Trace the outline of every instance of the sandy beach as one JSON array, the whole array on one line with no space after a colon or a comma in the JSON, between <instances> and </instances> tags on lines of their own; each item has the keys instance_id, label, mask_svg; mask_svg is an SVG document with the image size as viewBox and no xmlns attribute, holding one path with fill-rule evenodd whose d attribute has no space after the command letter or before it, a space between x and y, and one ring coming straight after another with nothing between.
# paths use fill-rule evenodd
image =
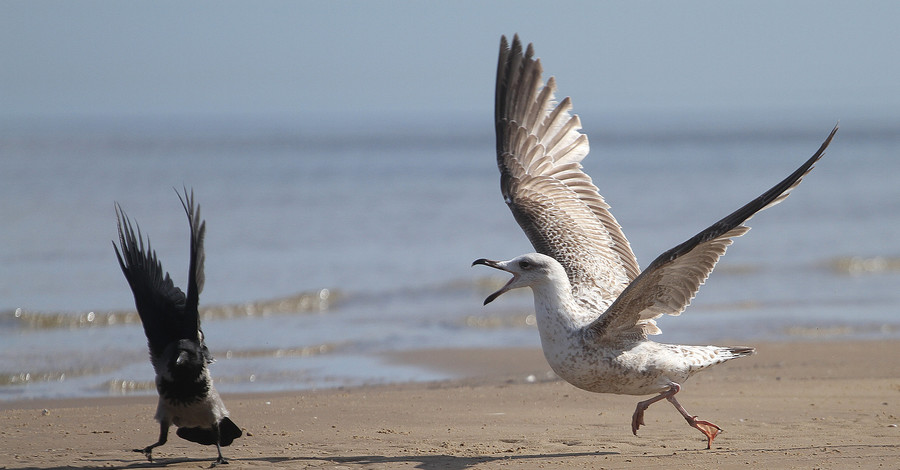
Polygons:
<instances>
[{"instance_id":1,"label":"sandy beach","mask_svg":"<svg viewBox=\"0 0 900 470\"><path fill-rule=\"evenodd\" d=\"M640 397L592 394L575 389L552 374L538 349L420 351L389 356L386 360L425 365L460 374L460 380L260 395L228 395L224 397L235 422L245 430L245 436L223 450L233 468L419 468L423 469L570 468L900 468L900 341L808 342L756 344L760 353L703 372L686 383L678 398L689 411L724 428L708 451L703 436L688 425L666 401L651 406L637 437L630 432L630 417ZM152 418L156 397L141 397L0 403L0 468L209 468L216 449L189 443L170 433L169 443L156 450L153 464L129 449L154 443L158 428Z\"/></svg>"}]
</instances>

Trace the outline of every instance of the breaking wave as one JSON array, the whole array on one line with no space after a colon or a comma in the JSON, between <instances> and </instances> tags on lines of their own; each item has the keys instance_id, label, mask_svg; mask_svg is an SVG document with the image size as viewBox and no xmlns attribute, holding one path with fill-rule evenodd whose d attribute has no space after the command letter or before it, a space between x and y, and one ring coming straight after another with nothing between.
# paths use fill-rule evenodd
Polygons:
<instances>
[{"instance_id":1,"label":"breaking wave","mask_svg":"<svg viewBox=\"0 0 900 470\"><path fill-rule=\"evenodd\" d=\"M281 298L237 304L205 306L200 308L201 320L222 319L300 313L321 312L330 310L340 298L340 293L329 289L322 289L314 291L301 293ZM0 313L0 325L12 326L24 329L43 329L66 328L71 329L108 326L123 324L140 323L140 318L135 310L125 310L100 312L94 311L77 313L73 312L41 312L17 308L13 310Z\"/></svg>"},{"instance_id":2,"label":"breaking wave","mask_svg":"<svg viewBox=\"0 0 900 470\"><path fill-rule=\"evenodd\" d=\"M869 274L875 274L900 271L900 257L879 256L867 257L842 257L836 258L828 262L829 268L836 273L854 276Z\"/></svg>"}]
</instances>

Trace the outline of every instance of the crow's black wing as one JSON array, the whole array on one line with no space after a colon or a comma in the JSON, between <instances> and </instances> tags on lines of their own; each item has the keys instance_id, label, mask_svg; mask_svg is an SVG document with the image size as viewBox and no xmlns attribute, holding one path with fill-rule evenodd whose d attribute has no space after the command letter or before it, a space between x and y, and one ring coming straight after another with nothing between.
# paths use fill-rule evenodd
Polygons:
<instances>
[{"instance_id":1,"label":"crow's black wing","mask_svg":"<svg viewBox=\"0 0 900 470\"><path fill-rule=\"evenodd\" d=\"M219 423L220 441L220 445L224 447L230 445L234 439L239 438L242 434L241 429L227 417L224 417Z\"/></svg>"},{"instance_id":2,"label":"crow's black wing","mask_svg":"<svg viewBox=\"0 0 900 470\"><path fill-rule=\"evenodd\" d=\"M148 239L146 247L140 229L135 234L135 227L118 204L116 204L117 224L119 239L119 246L113 243L118 261L134 295L135 304L144 328L151 354L155 357L160 357L166 346L178 338L186 303L185 294L174 285L168 273L164 272Z\"/></svg>"},{"instance_id":3,"label":"crow's black wing","mask_svg":"<svg viewBox=\"0 0 900 470\"><path fill-rule=\"evenodd\" d=\"M205 255L204 247L205 229L205 222L201 219L199 205L195 205L193 191L189 192L185 187L183 196L178 194L189 221L191 234L190 253L190 261L187 291L181 335L185 338L195 338L199 339L207 356L209 355L206 349L200 324L199 311L199 295L202 291L205 279L204 273Z\"/></svg>"},{"instance_id":4,"label":"crow's black wing","mask_svg":"<svg viewBox=\"0 0 900 470\"><path fill-rule=\"evenodd\" d=\"M197 427L191 428L181 427L177 429L176 434L183 439L203 445L216 445L217 436L214 429ZM234 440L242 435L241 429L234 424L227 416L218 422L219 430L219 435L218 437L220 446L225 447L229 446Z\"/></svg>"}]
</instances>

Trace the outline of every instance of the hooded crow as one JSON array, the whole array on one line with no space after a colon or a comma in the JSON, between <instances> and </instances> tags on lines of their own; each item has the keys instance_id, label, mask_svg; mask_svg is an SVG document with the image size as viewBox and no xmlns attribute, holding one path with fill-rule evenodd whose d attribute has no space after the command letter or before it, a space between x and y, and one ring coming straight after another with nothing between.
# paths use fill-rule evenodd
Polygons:
<instances>
[{"instance_id":1,"label":"hooded crow","mask_svg":"<svg viewBox=\"0 0 900 470\"><path fill-rule=\"evenodd\" d=\"M228 412L214 386L207 366L214 361L205 344L199 318L198 301L204 282L204 249L205 221L201 221L199 207L194 204L194 196L185 189L184 196L178 195L189 221L191 234L189 275L187 294L174 285L168 273L164 272L148 237L146 247L139 226L135 235L135 227L117 203L116 208L119 245L113 244L119 264L131 288L148 343L151 361L156 375L155 381L159 397L155 419L161 424L157 443L133 451L143 453L152 463L152 450L166 443L169 427L175 424L178 437L204 445L216 445L218 454L215 464L228 462L221 454L221 447L229 445L243 433L228 417Z\"/></svg>"}]
</instances>

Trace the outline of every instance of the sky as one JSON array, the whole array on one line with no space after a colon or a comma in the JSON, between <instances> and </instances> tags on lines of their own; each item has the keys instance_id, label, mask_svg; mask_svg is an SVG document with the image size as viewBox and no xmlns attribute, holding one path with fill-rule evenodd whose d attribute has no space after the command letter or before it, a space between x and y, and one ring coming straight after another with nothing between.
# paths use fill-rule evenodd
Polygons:
<instances>
[{"instance_id":1,"label":"sky","mask_svg":"<svg viewBox=\"0 0 900 470\"><path fill-rule=\"evenodd\" d=\"M552 2L531 0L430 2L422 1L215 1L15 1L0 1L0 120L70 117L191 117L210 118L302 117L354 121L406 117L418 119L492 114L494 78L500 36L518 33L525 42L533 42L547 75L556 75L562 96L572 96L578 114L658 116L745 114L767 116L804 113L827 127L847 116L900 117L900 2L834 1L714 1Z\"/></svg>"}]
</instances>

